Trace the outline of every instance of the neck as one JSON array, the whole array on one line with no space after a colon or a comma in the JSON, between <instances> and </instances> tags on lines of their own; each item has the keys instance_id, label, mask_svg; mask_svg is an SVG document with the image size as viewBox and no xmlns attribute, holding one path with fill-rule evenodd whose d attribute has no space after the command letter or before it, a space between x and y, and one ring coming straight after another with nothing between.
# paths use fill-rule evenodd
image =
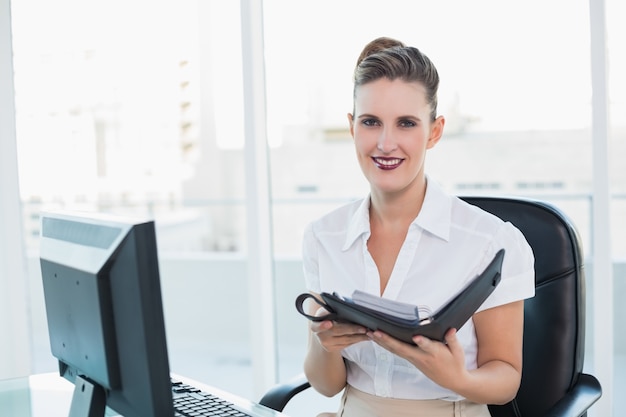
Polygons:
<instances>
[{"instance_id":1,"label":"neck","mask_svg":"<svg viewBox=\"0 0 626 417\"><path fill-rule=\"evenodd\" d=\"M371 190L370 213L370 221L374 221L380 224L395 225L408 225L416 218L420 211L425 197L426 187L426 181L424 177L421 181L417 181L410 189L406 189L399 192L387 193Z\"/></svg>"}]
</instances>

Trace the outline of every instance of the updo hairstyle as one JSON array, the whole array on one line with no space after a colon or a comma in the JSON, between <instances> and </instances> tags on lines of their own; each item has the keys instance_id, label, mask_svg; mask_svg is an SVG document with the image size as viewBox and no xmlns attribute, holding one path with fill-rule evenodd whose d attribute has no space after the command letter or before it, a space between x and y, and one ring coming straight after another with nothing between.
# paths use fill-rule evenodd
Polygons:
<instances>
[{"instance_id":1,"label":"updo hairstyle","mask_svg":"<svg viewBox=\"0 0 626 417\"><path fill-rule=\"evenodd\" d=\"M392 81L398 79L407 82L417 82L423 85L426 91L426 99L431 108L431 119L435 120L437 113L437 94L439 83L439 75L434 65L427 56L414 47L408 47L398 40L386 37L381 37L372 41L365 46L358 59L354 72L354 84L353 97L356 98L356 90L360 86L382 78L386 78Z\"/></svg>"}]
</instances>

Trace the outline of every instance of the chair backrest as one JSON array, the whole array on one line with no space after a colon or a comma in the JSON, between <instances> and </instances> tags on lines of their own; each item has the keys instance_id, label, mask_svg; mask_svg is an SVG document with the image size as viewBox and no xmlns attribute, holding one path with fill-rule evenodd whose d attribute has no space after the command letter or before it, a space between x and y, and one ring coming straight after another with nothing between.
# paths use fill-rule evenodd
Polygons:
<instances>
[{"instance_id":1,"label":"chair backrest","mask_svg":"<svg viewBox=\"0 0 626 417\"><path fill-rule=\"evenodd\" d=\"M557 208L547 203L530 200L493 197L462 197L468 202L512 223L524 234L534 253L536 275L535 282L536 296L525 301L523 367L521 387L515 399L506 405L489 407L493 417L508 416L540 416L563 397L576 383L583 370L585 330L585 286L582 249L578 235L572 222Z\"/></svg>"}]
</instances>

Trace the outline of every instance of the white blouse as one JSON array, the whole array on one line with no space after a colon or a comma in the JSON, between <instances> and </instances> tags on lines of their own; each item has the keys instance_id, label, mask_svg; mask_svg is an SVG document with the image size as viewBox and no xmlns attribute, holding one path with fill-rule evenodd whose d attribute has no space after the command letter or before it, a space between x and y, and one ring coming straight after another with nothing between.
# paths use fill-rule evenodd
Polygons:
<instances>
[{"instance_id":1,"label":"white blouse","mask_svg":"<svg viewBox=\"0 0 626 417\"><path fill-rule=\"evenodd\" d=\"M523 234L510 223L444 192L435 181L427 177L427 189L422 209L410 226L405 240L401 248L388 283L382 297L418 305L434 312L461 290L468 281L484 270L499 249L505 248L501 282L478 310L483 310L534 296L534 255ZM303 266L307 288L313 292L336 292L349 297L356 288L380 296L380 281L377 267L367 248L367 242L370 235L369 212L369 197L338 208L310 224L305 231L303 243ZM346 348L342 353L346 360L348 383L359 390L378 396L407 399L441 399L456 401L463 397L434 383L407 361L393 354L371 341L364 341ZM473 321L469 320L456 334L464 349L467 369L476 369L477 343Z\"/></svg>"}]
</instances>

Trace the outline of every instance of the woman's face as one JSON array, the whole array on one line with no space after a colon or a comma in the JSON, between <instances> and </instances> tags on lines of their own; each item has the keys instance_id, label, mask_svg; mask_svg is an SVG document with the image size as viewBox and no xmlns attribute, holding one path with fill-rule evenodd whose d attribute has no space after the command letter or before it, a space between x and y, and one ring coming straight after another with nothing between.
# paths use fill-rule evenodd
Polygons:
<instances>
[{"instance_id":1,"label":"woman's face","mask_svg":"<svg viewBox=\"0 0 626 417\"><path fill-rule=\"evenodd\" d=\"M424 165L426 150L432 148L439 140L443 130L444 121L441 116L432 122L430 118L431 109L426 100L425 88L419 83L383 78L357 87L355 94L354 115L348 115L350 122L350 130L355 142L356 152L360 166L373 191L388 194L396 194L420 187L424 182Z\"/></svg>"}]
</instances>

